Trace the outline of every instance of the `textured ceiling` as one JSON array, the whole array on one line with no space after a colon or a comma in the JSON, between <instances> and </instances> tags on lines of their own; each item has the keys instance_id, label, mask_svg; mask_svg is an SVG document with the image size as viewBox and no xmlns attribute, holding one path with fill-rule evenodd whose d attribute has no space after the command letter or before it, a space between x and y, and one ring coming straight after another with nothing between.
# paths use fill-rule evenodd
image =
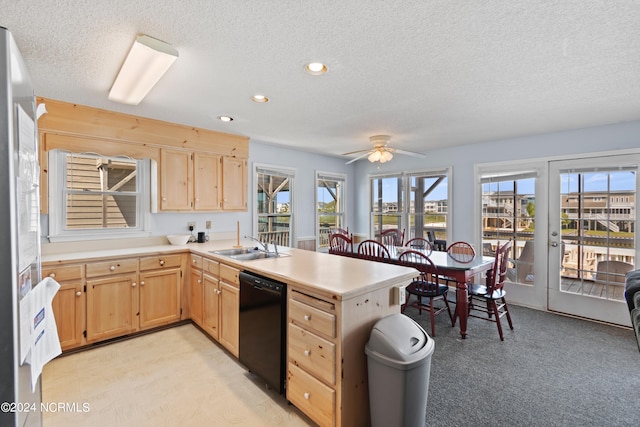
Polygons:
<instances>
[{"instance_id":1,"label":"textured ceiling","mask_svg":"<svg viewBox=\"0 0 640 427\"><path fill-rule=\"evenodd\" d=\"M369 135L390 134L394 148L423 152L435 148L640 119L640 2L633 0L538 0L416 1L328 0L313 2L294 0L112 0L101 2L0 0L0 25L10 29L25 58L39 96L247 136L253 139L334 155L370 147ZM106 95L132 42L139 32L166 41L179 50L180 58L138 107L109 102ZM330 70L324 76L309 76L302 68L309 61L324 61ZM268 96L272 102L260 105L249 100L256 92ZM216 117L225 114L236 118L232 123L221 123Z\"/></svg>"}]
</instances>

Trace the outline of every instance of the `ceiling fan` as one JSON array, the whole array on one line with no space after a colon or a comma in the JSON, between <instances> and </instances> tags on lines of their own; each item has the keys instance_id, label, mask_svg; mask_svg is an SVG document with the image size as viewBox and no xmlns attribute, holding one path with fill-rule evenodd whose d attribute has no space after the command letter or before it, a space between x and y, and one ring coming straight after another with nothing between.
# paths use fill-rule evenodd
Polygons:
<instances>
[{"instance_id":1,"label":"ceiling fan","mask_svg":"<svg viewBox=\"0 0 640 427\"><path fill-rule=\"evenodd\" d=\"M370 141L375 146L371 149L365 150L361 150L345 153L343 155L361 154L345 163L348 164L352 163L366 156L371 163L378 161L382 163L389 161L393 158L393 154L395 153L425 158L425 155L419 153L396 149L388 146L391 138L389 135L375 135L370 137Z\"/></svg>"}]
</instances>

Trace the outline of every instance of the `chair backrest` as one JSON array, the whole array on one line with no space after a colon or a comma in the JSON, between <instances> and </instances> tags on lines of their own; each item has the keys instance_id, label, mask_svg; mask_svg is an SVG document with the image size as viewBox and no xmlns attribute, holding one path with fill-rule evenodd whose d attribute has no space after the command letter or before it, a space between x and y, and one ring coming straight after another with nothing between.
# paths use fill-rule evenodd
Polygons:
<instances>
[{"instance_id":1,"label":"chair backrest","mask_svg":"<svg viewBox=\"0 0 640 427\"><path fill-rule=\"evenodd\" d=\"M490 296L494 291L503 289L507 273L507 268L509 260L509 254L511 249L512 241L510 240L501 246L498 241L496 245L496 252L493 267L491 273L487 279L487 292Z\"/></svg>"},{"instance_id":2,"label":"chair backrest","mask_svg":"<svg viewBox=\"0 0 640 427\"><path fill-rule=\"evenodd\" d=\"M398 260L404 265L411 266L420 271L422 278L436 287L439 285L439 276L437 270L437 268L430 258L421 251L408 250L399 255Z\"/></svg>"},{"instance_id":3,"label":"chair backrest","mask_svg":"<svg viewBox=\"0 0 640 427\"><path fill-rule=\"evenodd\" d=\"M339 227L335 227L330 229L330 234L340 234L344 235L348 237L350 236L349 229L348 227L345 229Z\"/></svg>"},{"instance_id":4,"label":"chair backrest","mask_svg":"<svg viewBox=\"0 0 640 427\"><path fill-rule=\"evenodd\" d=\"M475 257L475 249L469 243L461 241L452 243L447 249L447 254L453 259L458 262L465 263L471 262Z\"/></svg>"},{"instance_id":5,"label":"chair backrest","mask_svg":"<svg viewBox=\"0 0 640 427\"><path fill-rule=\"evenodd\" d=\"M533 281L534 261L534 241L530 240L526 241L516 263L517 273L517 281L521 283L529 282Z\"/></svg>"},{"instance_id":6,"label":"chair backrest","mask_svg":"<svg viewBox=\"0 0 640 427\"><path fill-rule=\"evenodd\" d=\"M411 239L405 243L405 247L408 247L414 249L418 249L424 252L426 256L430 255L433 249L430 241L426 239L420 237L416 237Z\"/></svg>"},{"instance_id":7,"label":"chair backrest","mask_svg":"<svg viewBox=\"0 0 640 427\"><path fill-rule=\"evenodd\" d=\"M626 280L625 279L626 273L634 269L634 265L621 261L599 261L596 268L597 270L595 280L599 282L610 283L616 283L625 284Z\"/></svg>"},{"instance_id":8,"label":"chair backrest","mask_svg":"<svg viewBox=\"0 0 640 427\"><path fill-rule=\"evenodd\" d=\"M398 229L388 229L382 231L380 235L380 241L383 245L388 246L403 246L404 240L404 228L402 231Z\"/></svg>"},{"instance_id":9,"label":"chair backrest","mask_svg":"<svg viewBox=\"0 0 640 427\"><path fill-rule=\"evenodd\" d=\"M336 254L353 254L353 242L351 238L343 234L335 233L330 235L330 246L329 253Z\"/></svg>"},{"instance_id":10,"label":"chair backrest","mask_svg":"<svg viewBox=\"0 0 640 427\"><path fill-rule=\"evenodd\" d=\"M375 240L368 239L361 242L358 247L358 253L359 257L366 259L374 260L387 259L391 259L390 254L386 247L379 242Z\"/></svg>"},{"instance_id":11,"label":"chair backrest","mask_svg":"<svg viewBox=\"0 0 640 427\"><path fill-rule=\"evenodd\" d=\"M427 240L431 241L429 242L434 242L435 240L435 232L432 230L427 230L426 232L427 236Z\"/></svg>"}]
</instances>

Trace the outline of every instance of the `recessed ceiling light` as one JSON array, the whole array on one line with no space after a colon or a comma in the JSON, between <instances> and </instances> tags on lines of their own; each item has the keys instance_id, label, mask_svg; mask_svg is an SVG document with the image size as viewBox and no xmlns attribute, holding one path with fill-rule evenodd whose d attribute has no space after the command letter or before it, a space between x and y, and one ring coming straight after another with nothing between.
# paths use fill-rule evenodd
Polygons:
<instances>
[{"instance_id":1,"label":"recessed ceiling light","mask_svg":"<svg viewBox=\"0 0 640 427\"><path fill-rule=\"evenodd\" d=\"M251 98L254 102L263 103L269 102L269 98L263 95L255 95Z\"/></svg>"},{"instance_id":2,"label":"recessed ceiling light","mask_svg":"<svg viewBox=\"0 0 640 427\"><path fill-rule=\"evenodd\" d=\"M224 122L230 122L234 120L233 117L227 116L219 116L218 119Z\"/></svg>"},{"instance_id":3,"label":"recessed ceiling light","mask_svg":"<svg viewBox=\"0 0 640 427\"><path fill-rule=\"evenodd\" d=\"M306 63L305 69L309 74L314 75L320 75L325 73L329 70L325 64L318 62L312 62L307 64Z\"/></svg>"}]
</instances>

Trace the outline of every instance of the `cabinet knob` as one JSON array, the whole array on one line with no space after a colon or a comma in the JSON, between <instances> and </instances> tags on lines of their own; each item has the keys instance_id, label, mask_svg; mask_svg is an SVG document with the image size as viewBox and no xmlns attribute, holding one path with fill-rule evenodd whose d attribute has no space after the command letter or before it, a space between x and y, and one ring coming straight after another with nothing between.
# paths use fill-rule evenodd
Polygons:
<instances>
[{"instance_id":1,"label":"cabinet knob","mask_svg":"<svg viewBox=\"0 0 640 427\"><path fill-rule=\"evenodd\" d=\"M81 296L82 294L82 292L81 291L77 291L76 294L76 296Z\"/></svg>"},{"instance_id":2,"label":"cabinet knob","mask_svg":"<svg viewBox=\"0 0 640 427\"><path fill-rule=\"evenodd\" d=\"M116 267L113 265L109 267L110 271L115 271Z\"/></svg>"},{"instance_id":3,"label":"cabinet knob","mask_svg":"<svg viewBox=\"0 0 640 427\"><path fill-rule=\"evenodd\" d=\"M199 283L202 283L202 280L200 279L199 278L197 282Z\"/></svg>"},{"instance_id":4,"label":"cabinet knob","mask_svg":"<svg viewBox=\"0 0 640 427\"><path fill-rule=\"evenodd\" d=\"M221 294L221 290L217 289L216 292L219 296Z\"/></svg>"},{"instance_id":5,"label":"cabinet knob","mask_svg":"<svg viewBox=\"0 0 640 427\"><path fill-rule=\"evenodd\" d=\"M304 316L304 320L306 321L310 321L311 319L311 315L309 314L305 314Z\"/></svg>"},{"instance_id":6,"label":"cabinet knob","mask_svg":"<svg viewBox=\"0 0 640 427\"><path fill-rule=\"evenodd\" d=\"M51 278L55 278L56 276L56 274L54 273L50 273L49 276Z\"/></svg>"},{"instance_id":7,"label":"cabinet knob","mask_svg":"<svg viewBox=\"0 0 640 427\"><path fill-rule=\"evenodd\" d=\"M163 196L162 201L166 201L167 200L165 196L164 198Z\"/></svg>"},{"instance_id":8,"label":"cabinet knob","mask_svg":"<svg viewBox=\"0 0 640 427\"><path fill-rule=\"evenodd\" d=\"M137 284L134 282L132 282L132 287L136 287Z\"/></svg>"},{"instance_id":9,"label":"cabinet knob","mask_svg":"<svg viewBox=\"0 0 640 427\"><path fill-rule=\"evenodd\" d=\"M306 400L309 400L310 398L310 393L306 392L303 395Z\"/></svg>"},{"instance_id":10,"label":"cabinet knob","mask_svg":"<svg viewBox=\"0 0 640 427\"><path fill-rule=\"evenodd\" d=\"M304 349L304 355L308 357L309 355L310 357L310 350L306 349L305 351Z\"/></svg>"},{"instance_id":11,"label":"cabinet knob","mask_svg":"<svg viewBox=\"0 0 640 427\"><path fill-rule=\"evenodd\" d=\"M165 262L164 260L160 260L159 262L160 266L164 266Z\"/></svg>"},{"instance_id":12,"label":"cabinet knob","mask_svg":"<svg viewBox=\"0 0 640 427\"><path fill-rule=\"evenodd\" d=\"M195 263L196 263L196 259L193 259L192 262Z\"/></svg>"},{"instance_id":13,"label":"cabinet knob","mask_svg":"<svg viewBox=\"0 0 640 427\"><path fill-rule=\"evenodd\" d=\"M146 283L143 281L141 281L140 284L142 286Z\"/></svg>"}]
</instances>

